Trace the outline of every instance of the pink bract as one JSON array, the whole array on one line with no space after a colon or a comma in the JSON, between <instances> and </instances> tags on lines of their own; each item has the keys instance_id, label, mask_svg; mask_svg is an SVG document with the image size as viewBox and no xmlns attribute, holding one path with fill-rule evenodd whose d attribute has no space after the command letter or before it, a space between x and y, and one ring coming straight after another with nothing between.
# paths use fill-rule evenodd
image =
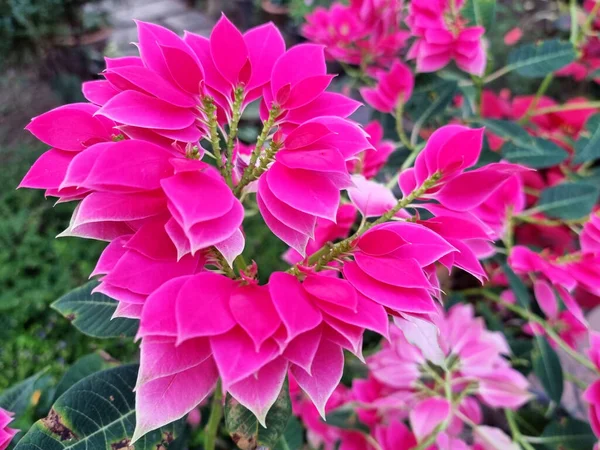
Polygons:
<instances>
[{"instance_id":1,"label":"pink bract","mask_svg":"<svg viewBox=\"0 0 600 450\"><path fill-rule=\"evenodd\" d=\"M451 60L455 61L459 68L471 74L479 76L483 75L486 63L486 53L482 39L485 29L479 26L467 27L465 19L461 16L459 11L462 6L462 2L457 2L456 8L450 8L450 2L445 1L413 0L410 4L410 13L407 19L412 33L416 38L407 56L411 59L416 59L418 72L431 72L439 70L448 64Z\"/></svg>"},{"instance_id":2,"label":"pink bract","mask_svg":"<svg viewBox=\"0 0 600 450\"><path fill-rule=\"evenodd\" d=\"M387 71L379 71L377 74L377 85L374 87L364 87L360 89L360 93L367 103L378 111L389 113L393 112L401 103L405 103L410 99L414 85L414 79L409 67L399 61L394 61L392 67Z\"/></svg>"},{"instance_id":3,"label":"pink bract","mask_svg":"<svg viewBox=\"0 0 600 450\"><path fill-rule=\"evenodd\" d=\"M12 429L7 426L14 420L12 418L13 414L1 408L0 409L0 450L4 450L8 448L14 436L17 434L18 430Z\"/></svg>"}]
</instances>

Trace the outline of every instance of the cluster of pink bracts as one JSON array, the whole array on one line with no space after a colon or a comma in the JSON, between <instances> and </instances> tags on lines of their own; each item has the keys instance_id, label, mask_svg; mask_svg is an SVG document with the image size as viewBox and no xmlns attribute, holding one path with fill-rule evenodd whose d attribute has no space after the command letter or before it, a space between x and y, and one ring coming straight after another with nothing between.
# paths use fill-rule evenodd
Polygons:
<instances>
[{"instance_id":1,"label":"cluster of pink bracts","mask_svg":"<svg viewBox=\"0 0 600 450\"><path fill-rule=\"evenodd\" d=\"M439 302L442 292L437 272L459 267L482 281L487 276L478 259L494 254L492 243L504 234L507 208L520 212L525 204L524 182L532 171L524 167L503 162L477 167L484 131L451 124L434 132L411 168L399 173L400 200L387 187L372 180L394 149L376 121L363 129L348 118L361 104L342 95L325 91L334 77L326 72L324 46L306 43L287 50L279 32L271 23L241 33L223 16L208 39L188 32L183 38L157 25L138 22L140 57L108 58L103 80L84 83L83 92L89 103L66 105L34 118L27 129L50 147L25 175L20 187L44 189L61 202L79 201L65 235L109 241L92 275L100 276L97 290L119 301L115 316L140 319L141 364L136 391L137 428L133 439L184 416L211 394L217 384L254 413L263 425L289 373L293 388L304 391L296 408L306 408L306 423L314 423L314 439L329 444L341 437L345 450L369 448L369 444L332 430L316 420L330 408L350 400L374 405L375 410L361 409L360 418L370 426L384 450L399 449L422 439L443 421L452 425L438 437L437 448L468 448L457 436L465 419L477 425L481 417L474 396L490 406L516 408L527 400L527 382L503 360L509 348L501 336L487 331L468 307L455 307L445 316ZM372 0L315 12L304 32L327 45L327 55L352 64L365 62L378 85L361 90L366 101L377 109L390 113L411 96L414 79L408 67L392 58L407 38L397 30L398 3ZM437 70L453 59L466 71L481 75L485 62L480 27L464 28L458 2L413 1L408 21L416 40L410 52L421 71ZM255 264L236 273L232 268L244 249L244 202L254 192L258 209L269 229L290 247L284 258L294 266L288 271L272 273L266 286L258 284ZM592 288L582 263L556 270L553 260L516 248L510 262L515 271L540 275L535 294L542 305L552 285L561 292L573 320L585 326L583 315L567 292L578 286ZM372 376L345 394L338 388L344 365L344 349L361 359L364 330L372 330L388 340L381 351L367 360ZM237 143L236 130L245 106L259 100L264 129L253 149ZM458 410L451 409L445 393L431 392L426 372L438 366L452 365L451 392L465 391ZM600 226L591 221L582 237L582 260L596 257L600 247ZM508 439L498 430L477 426L474 449L485 449L488 440ZM348 237L358 213L365 219L382 217L331 248L320 249L329 241ZM337 34L321 33L332 23ZM546 300L549 316L558 310ZM412 433L400 422L408 418ZM351 201L341 200L344 189Z\"/></svg>"},{"instance_id":2,"label":"cluster of pink bracts","mask_svg":"<svg viewBox=\"0 0 600 450\"><path fill-rule=\"evenodd\" d=\"M415 318L395 318L395 326L391 328L390 340L384 343L382 349L367 359L370 377L365 380L355 380L351 389L339 387L326 406L327 411L338 410L356 411L359 421L368 426L382 450L408 450L416 446L444 421L449 423L446 429L438 435L435 444L438 450L453 450L498 448L513 449L511 441L501 430L482 425L482 412L478 400L491 407L516 409L529 400L528 381L518 372L512 369L503 355L509 355L508 344L502 334L487 331L482 319L474 317L472 307L465 305L456 305L445 315L439 315L431 323ZM325 450L370 450L375 449L362 433L334 427L320 421L316 409L294 385L292 398L295 412L307 426L309 443L316 449L324 445ZM436 385L436 367L453 374L447 379L454 406L448 401L448 392ZM473 428L474 446L469 446L460 438L465 422ZM408 420L412 431L403 424Z\"/></svg>"},{"instance_id":3,"label":"cluster of pink bracts","mask_svg":"<svg viewBox=\"0 0 600 450\"><path fill-rule=\"evenodd\" d=\"M483 74L486 63L486 55L482 37L485 31L481 26L467 26L467 21L460 15L465 0L415 0L411 1L406 22L410 29L410 33L400 30L398 24L401 18L402 2L398 0L353 0L348 7L336 2L329 10L320 7L306 17L307 22L303 27L303 33L309 40L326 45L328 57L346 63L356 65L368 70L387 69L395 62L400 51L405 45L410 34L416 38L407 55L409 59L416 59L418 72L432 72L441 69L453 60L461 70L479 76Z\"/></svg>"}]
</instances>

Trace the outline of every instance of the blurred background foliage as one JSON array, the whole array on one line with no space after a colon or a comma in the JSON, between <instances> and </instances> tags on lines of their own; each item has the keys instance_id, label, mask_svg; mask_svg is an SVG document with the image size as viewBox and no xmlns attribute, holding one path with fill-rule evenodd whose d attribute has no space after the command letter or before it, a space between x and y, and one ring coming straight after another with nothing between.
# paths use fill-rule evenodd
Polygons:
<instances>
[{"instance_id":1,"label":"blurred background foliage","mask_svg":"<svg viewBox=\"0 0 600 450\"><path fill-rule=\"evenodd\" d=\"M0 390L47 367L50 375L59 377L66 368L78 358L100 347L99 342L84 337L57 313L49 308L49 304L70 289L85 282L103 246L100 242L88 241L71 238L55 239L56 235L66 227L74 206L69 204L53 205L52 200L44 200L43 192L28 190L14 190L24 173L44 147L30 144L0 149L1 166L0 183L4 188L0 196L0 343ZM132 342L109 342L107 351L117 358L129 356L133 350Z\"/></svg>"}]
</instances>

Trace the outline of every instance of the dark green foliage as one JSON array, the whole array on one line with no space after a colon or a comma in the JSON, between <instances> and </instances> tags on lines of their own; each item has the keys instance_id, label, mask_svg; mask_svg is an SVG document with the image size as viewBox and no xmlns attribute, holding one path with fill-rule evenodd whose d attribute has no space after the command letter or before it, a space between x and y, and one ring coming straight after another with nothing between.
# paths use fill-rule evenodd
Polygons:
<instances>
[{"instance_id":1,"label":"dark green foliage","mask_svg":"<svg viewBox=\"0 0 600 450\"><path fill-rule=\"evenodd\" d=\"M575 419L570 418L551 422L544 430L541 436L544 450L578 450L591 449L597 440L592 431L591 427L586 423Z\"/></svg>"},{"instance_id":2,"label":"dark green foliage","mask_svg":"<svg viewBox=\"0 0 600 450\"><path fill-rule=\"evenodd\" d=\"M0 391L38 372L41 368L48 367L50 374L56 377L61 375L67 365L98 347L95 342L82 336L69 322L50 309L49 305L68 291L84 283L92 270L104 243L72 238L55 239L56 235L67 227L74 204L64 204L54 207L51 199L45 200L42 191L24 190L14 190L35 158L44 150L43 145L35 148L0 149L1 168L0 179L3 190L0 196L0 326ZM115 357L128 359L135 346L128 340L104 343L103 347Z\"/></svg>"},{"instance_id":3,"label":"dark green foliage","mask_svg":"<svg viewBox=\"0 0 600 450\"><path fill-rule=\"evenodd\" d=\"M129 448L135 425L135 395L133 391L137 376L137 366L130 365L111 369L88 376L71 387L55 402L47 416L36 423L17 445L15 450L31 450L43 448L45 450L79 449L109 450ZM139 450L155 450L168 445L181 434L182 422L176 422L158 430L150 432L135 443L135 448Z\"/></svg>"},{"instance_id":4,"label":"dark green foliage","mask_svg":"<svg viewBox=\"0 0 600 450\"><path fill-rule=\"evenodd\" d=\"M563 384L564 384L562 367L559 359L556 353L545 338L540 336L535 336L535 347L533 353L533 368L536 375L542 384L549 398L557 404L560 404L563 392Z\"/></svg>"},{"instance_id":5,"label":"dark green foliage","mask_svg":"<svg viewBox=\"0 0 600 450\"><path fill-rule=\"evenodd\" d=\"M52 304L52 308L58 311L74 325L81 332L91 337L100 338L129 337L134 337L137 331L138 325L136 320L121 318L112 319L118 305L117 301L101 293L92 293L98 285L98 281L92 281L67 293Z\"/></svg>"},{"instance_id":6,"label":"dark green foliage","mask_svg":"<svg viewBox=\"0 0 600 450\"><path fill-rule=\"evenodd\" d=\"M277 445L286 430L292 412L291 407L291 401L287 381L274 404L269 411L265 421L268 428L264 428L258 421L254 414L234 399L228 393L224 411L225 417L225 424L227 429L233 440L241 450L253 450L260 446L271 448Z\"/></svg>"},{"instance_id":7,"label":"dark green foliage","mask_svg":"<svg viewBox=\"0 0 600 450\"><path fill-rule=\"evenodd\" d=\"M583 182L564 182L564 183L545 189L541 194L540 198L535 210L543 213L549 217L567 220L573 220L582 218L590 214L600 194L600 189L595 185Z\"/></svg>"}]
</instances>

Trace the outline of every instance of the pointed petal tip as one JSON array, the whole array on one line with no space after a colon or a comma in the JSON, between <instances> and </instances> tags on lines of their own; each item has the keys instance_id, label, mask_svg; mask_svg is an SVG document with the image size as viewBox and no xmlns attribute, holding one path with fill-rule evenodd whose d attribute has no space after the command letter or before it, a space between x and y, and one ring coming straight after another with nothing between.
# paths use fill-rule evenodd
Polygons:
<instances>
[{"instance_id":1,"label":"pointed petal tip","mask_svg":"<svg viewBox=\"0 0 600 450\"><path fill-rule=\"evenodd\" d=\"M55 238L72 237L71 231L72 231L71 229L67 228L62 232L55 236Z\"/></svg>"}]
</instances>

